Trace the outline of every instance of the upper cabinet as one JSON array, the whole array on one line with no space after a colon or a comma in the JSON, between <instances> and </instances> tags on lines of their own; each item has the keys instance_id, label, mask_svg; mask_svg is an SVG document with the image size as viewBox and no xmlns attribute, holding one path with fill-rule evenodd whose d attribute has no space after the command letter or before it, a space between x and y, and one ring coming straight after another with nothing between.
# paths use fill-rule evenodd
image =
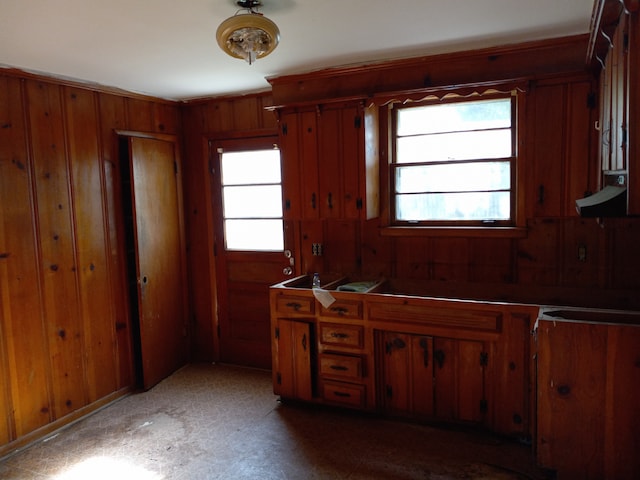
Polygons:
<instances>
[{"instance_id":1,"label":"upper cabinet","mask_svg":"<svg viewBox=\"0 0 640 480\"><path fill-rule=\"evenodd\" d=\"M377 106L367 107L361 102L342 103L283 109L279 115L279 130L282 155L285 217L289 219L366 219L378 216L379 207L378 178L378 123Z\"/></svg>"},{"instance_id":2,"label":"upper cabinet","mask_svg":"<svg viewBox=\"0 0 640 480\"><path fill-rule=\"evenodd\" d=\"M612 185L627 187L627 214L632 215L640 214L640 179L639 156L640 121L640 92L637 87L640 77L640 0L597 0L594 6L589 47L587 60L600 72L600 118L597 127L600 138L600 155L602 170L601 186Z\"/></svg>"}]
</instances>

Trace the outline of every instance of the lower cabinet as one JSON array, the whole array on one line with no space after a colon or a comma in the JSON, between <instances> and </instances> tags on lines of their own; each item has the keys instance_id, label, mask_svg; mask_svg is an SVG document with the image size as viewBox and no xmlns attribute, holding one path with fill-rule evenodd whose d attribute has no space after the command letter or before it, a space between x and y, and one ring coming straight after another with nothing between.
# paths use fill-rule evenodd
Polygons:
<instances>
[{"instance_id":1,"label":"lower cabinet","mask_svg":"<svg viewBox=\"0 0 640 480\"><path fill-rule=\"evenodd\" d=\"M537 314L537 307L441 301L424 298L340 292L331 292L337 300L326 309L315 299L310 289L271 288L272 361L274 393L283 398L344 407L425 421L451 422L482 426L498 433L530 440L531 396L530 343L530 317Z\"/></svg>"},{"instance_id":2,"label":"lower cabinet","mask_svg":"<svg viewBox=\"0 0 640 480\"><path fill-rule=\"evenodd\" d=\"M333 320L328 322L321 319L319 323L319 376L321 387L321 397L324 402L352 408L364 409L371 406L367 400L367 385L370 384L368 362L369 356L365 347L365 333L364 328L361 324L337 323Z\"/></svg>"},{"instance_id":3,"label":"lower cabinet","mask_svg":"<svg viewBox=\"0 0 640 480\"><path fill-rule=\"evenodd\" d=\"M637 479L640 472L640 360L640 323L632 326L540 320L537 329L537 431L536 456L539 464L557 471L558 478L603 479Z\"/></svg>"},{"instance_id":4,"label":"lower cabinet","mask_svg":"<svg viewBox=\"0 0 640 480\"><path fill-rule=\"evenodd\" d=\"M297 319L296 320L280 318L275 321L274 338L272 343L274 363L273 367L274 383L274 393L286 398L311 401L314 396L315 337L313 321Z\"/></svg>"},{"instance_id":5,"label":"lower cabinet","mask_svg":"<svg viewBox=\"0 0 640 480\"><path fill-rule=\"evenodd\" d=\"M380 376L379 400L385 411L389 414L458 422L483 423L488 410L488 401L485 386L485 372L488 366L489 350L485 342L470 340L443 338L385 331L376 333L378 368Z\"/></svg>"}]
</instances>

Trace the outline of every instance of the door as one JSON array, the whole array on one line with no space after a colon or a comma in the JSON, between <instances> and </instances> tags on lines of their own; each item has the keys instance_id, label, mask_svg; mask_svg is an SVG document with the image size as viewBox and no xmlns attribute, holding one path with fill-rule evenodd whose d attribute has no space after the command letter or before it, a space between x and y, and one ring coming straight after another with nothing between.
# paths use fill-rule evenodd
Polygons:
<instances>
[{"instance_id":1,"label":"door","mask_svg":"<svg viewBox=\"0 0 640 480\"><path fill-rule=\"evenodd\" d=\"M210 153L215 230L216 285L218 314L219 358L223 362L269 369L271 365L269 286L282 281L295 273L297 267L295 254L292 249L294 235L292 223L283 220L281 153L273 146L278 142L275 136L210 142Z\"/></svg>"},{"instance_id":2,"label":"door","mask_svg":"<svg viewBox=\"0 0 640 480\"><path fill-rule=\"evenodd\" d=\"M181 194L180 165L176 141L170 136L156 138L125 136L122 140L128 147L131 202L130 209L133 243L130 247L135 253L135 271L137 310L137 319L139 323L138 355L141 369L139 383L147 390L185 364L187 360L187 315L184 235Z\"/></svg>"}]
</instances>

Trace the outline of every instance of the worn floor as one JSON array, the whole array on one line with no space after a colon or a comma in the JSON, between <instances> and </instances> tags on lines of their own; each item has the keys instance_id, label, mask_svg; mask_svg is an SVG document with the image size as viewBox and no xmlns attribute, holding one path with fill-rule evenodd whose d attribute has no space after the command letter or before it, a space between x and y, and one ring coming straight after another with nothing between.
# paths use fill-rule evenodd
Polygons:
<instances>
[{"instance_id":1,"label":"worn floor","mask_svg":"<svg viewBox=\"0 0 640 480\"><path fill-rule=\"evenodd\" d=\"M340 411L281 404L272 393L270 372L217 365L189 365L147 392L131 395L37 443L0 461L0 479L115 480L302 479L395 479L399 480L420 479L446 480L451 479L545 479L545 474L536 468L529 447L490 436L412 424Z\"/></svg>"}]
</instances>

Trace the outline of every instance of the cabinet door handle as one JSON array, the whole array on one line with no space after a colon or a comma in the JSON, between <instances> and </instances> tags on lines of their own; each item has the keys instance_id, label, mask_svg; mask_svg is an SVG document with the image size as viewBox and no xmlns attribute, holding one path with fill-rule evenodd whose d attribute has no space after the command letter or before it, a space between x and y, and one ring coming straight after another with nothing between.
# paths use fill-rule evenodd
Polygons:
<instances>
[{"instance_id":1,"label":"cabinet door handle","mask_svg":"<svg viewBox=\"0 0 640 480\"><path fill-rule=\"evenodd\" d=\"M302 347L305 352L307 349L307 339L306 334L303 334L302 341Z\"/></svg>"},{"instance_id":2,"label":"cabinet door handle","mask_svg":"<svg viewBox=\"0 0 640 480\"><path fill-rule=\"evenodd\" d=\"M436 363L437 363L439 368L443 368L444 361L445 359L445 355L444 351L440 350L436 350L435 352L434 350L434 359Z\"/></svg>"},{"instance_id":3,"label":"cabinet door handle","mask_svg":"<svg viewBox=\"0 0 640 480\"><path fill-rule=\"evenodd\" d=\"M348 313L348 309L343 307L333 307L329 310L336 313L340 316L346 315Z\"/></svg>"},{"instance_id":4,"label":"cabinet door handle","mask_svg":"<svg viewBox=\"0 0 640 480\"><path fill-rule=\"evenodd\" d=\"M316 193L312 193L311 198L311 205L313 209L316 209Z\"/></svg>"},{"instance_id":5,"label":"cabinet door handle","mask_svg":"<svg viewBox=\"0 0 640 480\"><path fill-rule=\"evenodd\" d=\"M347 371L348 369L347 367L339 365L331 365L330 368L337 371Z\"/></svg>"},{"instance_id":6,"label":"cabinet door handle","mask_svg":"<svg viewBox=\"0 0 640 480\"><path fill-rule=\"evenodd\" d=\"M331 209L333 208L332 198L332 194L330 191L328 194L327 204L328 202L328 208Z\"/></svg>"},{"instance_id":7,"label":"cabinet door handle","mask_svg":"<svg viewBox=\"0 0 640 480\"><path fill-rule=\"evenodd\" d=\"M296 302L290 302L286 304L286 306L292 308L296 311L301 310L299 309L303 306L302 305Z\"/></svg>"},{"instance_id":8,"label":"cabinet door handle","mask_svg":"<svg viewBox=\"0 0 640 480\"><path fill-rule=\"evenodd\" d=\"M332 338L345 339L349 337L349 335L344 333L334 332L333 331L330 335Z\"/></svg>"},{"instance_id":9,"label":"cabinet door handle","mask_svg":"<svg viewBox=\"0 0 640 480\"><path fill-rule=\"evenodd\" d=\"M348 398L351 397L351 394L345 392L335 391L333 392L335 396L340 397Z\"/></svg>"},{"instance_id":10,"label":"cabinet door handle","mask_svg":"<svg viewBox=\"0 0 640 480\"><path fill-rule=\"evenodd\" d=\"M419 342L420 347L423 349L423 358L424 366L427 367L429 366L429 356L427 339L425 338L421 338Z\"/></svg>"}]
</instances>

